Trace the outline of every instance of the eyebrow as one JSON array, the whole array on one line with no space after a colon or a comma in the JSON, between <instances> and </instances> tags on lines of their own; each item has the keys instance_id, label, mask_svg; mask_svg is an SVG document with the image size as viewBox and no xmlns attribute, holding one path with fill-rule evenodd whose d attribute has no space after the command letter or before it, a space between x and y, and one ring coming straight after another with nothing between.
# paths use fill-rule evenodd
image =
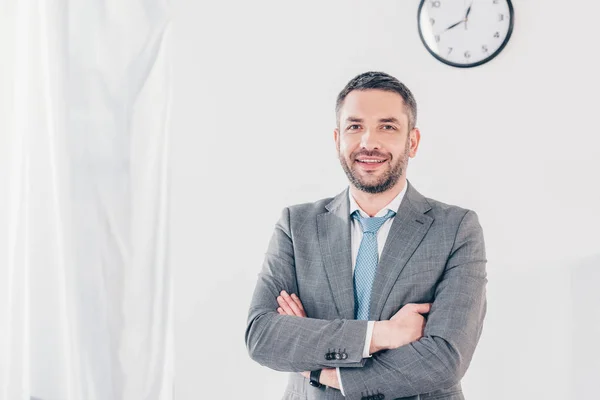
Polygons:
<instances>
[{"instance_id":1,"label":"eyebrow","mask_svg":"<svg viewBox=\"0 0 600 400\"><path fill-rule=\"evenodd\" d=\"M391 117L389 118L384 118L379 120L379 122L384 123L391 123L400 124L399 120L397 118Z\"/></svg>"},{"instance_id":2,"label":"eyebrow","mask_svg":"<svg viewBox=\"0 0 600 400\"><path fill-rule=\"evenodd\" d=\"M378 123L394 123L400 125L400 121L396 118L394 117L390 117L388 118L383 118L379 119ZM361 118L355 117L349 117L346 119L346 123L355 122L361 123L365 121Z\"/></svg>"},{"instance_id":3,"label":"eyebrow","mask_svg":"<svg viewBox=\"0 0 600 400\"><path fill-rule=\"evenodd\" d=\"M360 118L354 117L348 117L345 122L347 123L352 122L357 122L361 123L365 121L364 120Z\"/></svg>"}]
</instances>

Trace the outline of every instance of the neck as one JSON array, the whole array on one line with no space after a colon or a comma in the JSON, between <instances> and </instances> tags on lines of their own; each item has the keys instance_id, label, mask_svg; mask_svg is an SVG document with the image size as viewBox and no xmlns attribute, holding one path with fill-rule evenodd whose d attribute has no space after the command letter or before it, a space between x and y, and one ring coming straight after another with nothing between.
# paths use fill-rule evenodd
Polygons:
<instances>
[{"instance_id":1,"label":"neck","mask_svg":"<svg viewBox=\"0 0 600 400\"><path fill-rule=\"evenodd\" d=\"M362 191L351 185L350 188L350 192L354 199L363 211L367 213L371 218L384 207L390 203L404 188L407 182L405 177L401 177L393 187L384 192L378 193L369 193Z\"/></svg>"}]
</instances>

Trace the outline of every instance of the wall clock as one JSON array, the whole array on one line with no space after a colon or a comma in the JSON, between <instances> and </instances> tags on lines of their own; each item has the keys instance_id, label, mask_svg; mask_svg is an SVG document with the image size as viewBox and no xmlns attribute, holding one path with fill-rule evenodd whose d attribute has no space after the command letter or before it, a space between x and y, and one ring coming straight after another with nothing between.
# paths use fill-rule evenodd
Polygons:
<instances>
[{"instance_id":1,"label":"wall clock","mask_svg":"<svg viewBox=\"0 0 600 400\"><path fill-rule=\"evenodd\" d=\"M451 66L462 68L474 67L490 61L502 51L508 42L512 34L514 19L514 10L510 0L421 0L418 11L418 22L419 34L423 43L431 55L440 61Z\"/></svg>"}]
</instances>

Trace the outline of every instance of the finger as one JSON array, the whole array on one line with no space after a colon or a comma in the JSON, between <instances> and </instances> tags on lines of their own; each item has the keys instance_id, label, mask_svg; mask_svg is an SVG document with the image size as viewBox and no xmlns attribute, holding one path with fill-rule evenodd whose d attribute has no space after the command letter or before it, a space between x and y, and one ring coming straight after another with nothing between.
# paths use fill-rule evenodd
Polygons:
<instances>
[{"instance_id":1,"label":"finger","mask_svg":"<svg viewBox=\"0 0 600 400\"><path fill-rule=\"evenodd\" d=\"M284 311L287 315L295 315L292 310L288 305L286 301L284 300L282 296L278 296L277 299L277 301L279 305Z\"/></svg>"},{"instance_id":2,"label":"finger","mask_svg":"<svg viewBox=\"0 0 600 400\"><path fill-rule=\"evenodd\" d=\"M291 296L294 301L297 305L301 311L305 312L303 305L300 299L296 294L292 294Z\"/></svg>"},{"instance_id":3,"label":"finger","mask_svg":"<svg viewBox=\"0 0 600 400\"><path fill-rule=\"evenodd\" d=\"M287 315L280 306L279 308L278 306L277 311L278 313L282 315Z\"/></svg>"},{"instance_id":4,"label":"finger","mask_svg":"<svg viewBox=\"0 0 600 400\"><path fill-rule=\"evenodd\" d=\"M304 316L301 310L295 302L291 297L286 291L282 291L281 294L284 299L292 310L296 316L300 317Z\"/></svg>"},{"instance_id":5,"label":"finger","mask_svg":"<svg viewBox=\"0 0 600 400\"><path fill-rule=\"evenodd\" d=\"M286 315L290 315L294 316L295 315L293 311L290 307L287 302L283 297L284 296L278 296L277 299L277 301L279 305L282 309Z\"/></svg>"},{"instance_id":6,"label":"finger","mask_svg":"<svg viewBox=\"0 0 600 400\"><path fill-rule=\"evenodd\" d=\"M306 317L306 313L303 306L301 301L300 301L299 297L294 294L292 294L291 297L300 310L303 317Z\"/></svg>"}]
</instances>

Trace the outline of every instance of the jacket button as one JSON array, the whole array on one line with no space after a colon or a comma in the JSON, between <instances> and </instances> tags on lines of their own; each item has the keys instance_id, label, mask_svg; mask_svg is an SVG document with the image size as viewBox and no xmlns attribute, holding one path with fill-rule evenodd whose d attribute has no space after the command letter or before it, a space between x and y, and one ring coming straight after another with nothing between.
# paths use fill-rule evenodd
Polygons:
<instances>
[{"instance_id":1,"label":"jacket button","mask_svg":"<svg viewBox=\"0 0 600 400\"><path fill-rule=\"evenodd\" d=\"M341 355L342 360L344 360L348 358L348 354L345 352L344 351Z\"/></svg>"},{"instance_id":2,"label":"jacket button","mask_svg":"<svg viewBox=\"0 0 600 400\"><path fill-rule=\"evenodd\" d=\"M330 353L326 353L325 355L325 359L327 360L331 360L331 355Z\"/></svg>"},{"instance_id":3,"label":"jacket button","mask_svg":"<svg viewBox=\"0 0 600 400\"><path fill-rule=\"evenodd\" d=\"M378 394L378 400L384 400L385 397L384 394Z\"/></svg>"},{"instance_id":4,"label":"jacket button","mask_svg":"<svg viewBox=\"0 0 600 400\"><path fill-rule=\"evenodd\" d=\"M336 360L340 360L341 358L341 354L336 352L335 354L335 358Z\"/></svg>"}]
</instances>

